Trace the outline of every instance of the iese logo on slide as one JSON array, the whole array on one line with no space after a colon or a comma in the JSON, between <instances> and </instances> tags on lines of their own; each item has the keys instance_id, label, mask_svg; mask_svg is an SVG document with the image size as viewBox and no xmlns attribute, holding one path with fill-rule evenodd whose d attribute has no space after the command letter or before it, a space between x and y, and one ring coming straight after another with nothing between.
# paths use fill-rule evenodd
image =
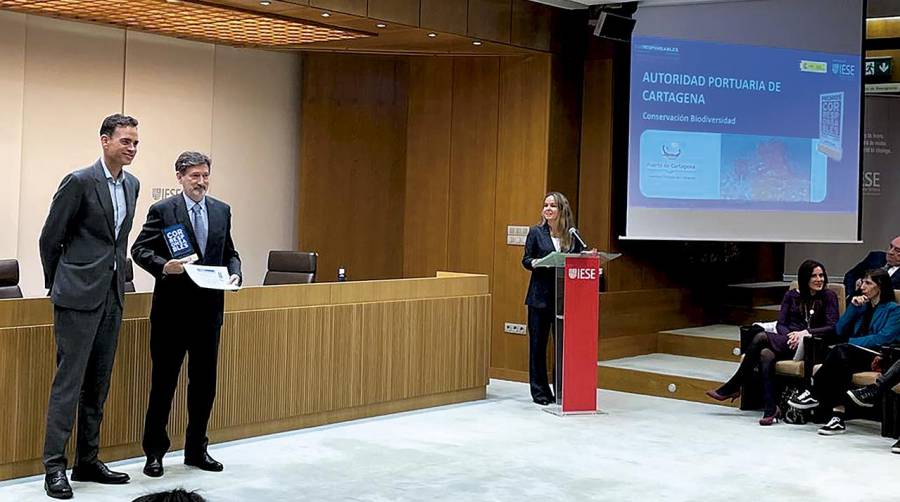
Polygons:
<instances>
[{"instance_id":1,"label":"iese logo on slide","mask_svg":"<svg viewBox=\"0 0 900 502\"><path fill-rule=\"evenodd\" d=\"M597 277L597 270L592 268L572 268L568 270L568 275L569 279L576 280L595 280Z\"/></svg>"}]
</instances>

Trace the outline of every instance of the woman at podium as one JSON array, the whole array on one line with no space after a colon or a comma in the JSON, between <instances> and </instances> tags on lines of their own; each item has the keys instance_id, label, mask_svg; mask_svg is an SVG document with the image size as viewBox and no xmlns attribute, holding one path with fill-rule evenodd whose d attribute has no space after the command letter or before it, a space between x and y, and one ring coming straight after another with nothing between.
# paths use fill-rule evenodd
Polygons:
<instances>
[{"instance_id":1,"label":"woman at podium","mask_svg":"<svg viewBox=\"0 0 900 502\"><path fill-rule=\"evenodd\" d=\"M823 265L813 260L805 260L798 269L798 288L789 290L784 295L774 333L762 331L755 335L740 364L736 373L718 389L706 391L707 396L718 401L733 400L740 396L741 384L752 372L755 367L759 368L763 386L764 415L759 421L760 425L767 426L776 422L783 410L778 410L774 388L774 369L776 360L792 359L803 337L814 335L825 336L834 333L839 316L838 299L836 294L827 288L827 275Z\"/></svg>"},{"instance_id":2,"label":"woman at podium","mask_svg":"<svg viewBox=\"0 0 900 502\"><path fill-rule=\"evenodd\" d=\"M554 290L555 272L554 268L534 267L535 262L553 252L580 252L585 249L578 240L573 237L570 231L574 226L573 215L567 198L559 192L550 192L544 198L540 223L530 228L526 240L524 254L522 262L524 267L531 272L531 276L525 302L528 311L529 355L529 376L531 396L536 404L547 405L555 401L554 397L548 382L546 359L549 333L555 317Z\"/></svg>"}]
</instances>

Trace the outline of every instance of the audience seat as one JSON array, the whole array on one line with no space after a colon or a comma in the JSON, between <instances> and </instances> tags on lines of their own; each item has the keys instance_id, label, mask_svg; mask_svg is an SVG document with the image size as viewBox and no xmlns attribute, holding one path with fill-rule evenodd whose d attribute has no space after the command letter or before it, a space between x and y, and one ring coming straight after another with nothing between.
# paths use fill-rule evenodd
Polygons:
<instances>
[{"instance_id":1,"label":"audience seat","mask_svg":"<svg viewBox=\"0 0 900 502\"><path fill-rule=\"evenodd\" d=\"M269 251L267 271L262 284L267 285L302 284L315 282L318 253L313 252L291 251L273 251Z\"/></svg>"},{"instance_id":2,"label":"audience seat","mask_svg":"<svg viewBox=\"0 0 900 502\"><path fill-rule=\"evenodd\" d=\"M815 350L810 350L804 360L797 361L791 360L777 361L775 367L775 372L777 376L802 379L808 384L813 373L805 371L808 366L807 361L815 362L822 360L816 357ZM829 283L826 287L835 293L838 299L839 314L843 314L846 307L846 295L844 285L839 283ZM790 284L790 289L798 289L798 284L796 280Z\"/></svg>"},{"instance_id":3,"label":"audience seat","mask_svg":"<svg viewBox=\"0 0 900 502\"><path fill-rule=\"evenodd\" d=\"M22 298L22 292L19 286L19 265L17 259L5 259L0 261L0 299L5 299Z\"/></svg>"}]
</instances>

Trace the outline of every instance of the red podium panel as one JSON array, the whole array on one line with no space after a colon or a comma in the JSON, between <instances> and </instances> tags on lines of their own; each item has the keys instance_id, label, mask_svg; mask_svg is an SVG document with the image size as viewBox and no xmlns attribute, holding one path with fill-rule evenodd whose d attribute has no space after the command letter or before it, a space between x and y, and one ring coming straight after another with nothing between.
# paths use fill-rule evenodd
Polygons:
<instances>
[{"instance_id":1,"label":"red podium panel","mask_svg":"<svg viewBox=\"0 0 900 502\"><path fill-rule=\"evenodd\" d=\"M563 337L562 372L563 381L561 409L562 413L597 412L596 394L597 380L599 300L599 259L596 255L565 258L565 283Z\"/></svg>"}]
</instances>

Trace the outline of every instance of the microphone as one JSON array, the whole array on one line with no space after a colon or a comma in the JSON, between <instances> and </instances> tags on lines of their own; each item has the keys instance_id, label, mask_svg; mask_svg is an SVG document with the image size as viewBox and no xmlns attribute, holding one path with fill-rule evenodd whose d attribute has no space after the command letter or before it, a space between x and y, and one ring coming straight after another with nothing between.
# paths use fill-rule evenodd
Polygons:
<instances>
[{"instance_id":1,"label":"microphone","mask_svg":"<svg viewBox=\"0 0 900 502\"><path fill-rule=\"evenodd\" d=\"M569 228L569 232L573 237L577 239L579 243L583 246L584 249L588 249L588 247L579 234L577 229L574 227Z\"/></svg>"}]
</instances>

